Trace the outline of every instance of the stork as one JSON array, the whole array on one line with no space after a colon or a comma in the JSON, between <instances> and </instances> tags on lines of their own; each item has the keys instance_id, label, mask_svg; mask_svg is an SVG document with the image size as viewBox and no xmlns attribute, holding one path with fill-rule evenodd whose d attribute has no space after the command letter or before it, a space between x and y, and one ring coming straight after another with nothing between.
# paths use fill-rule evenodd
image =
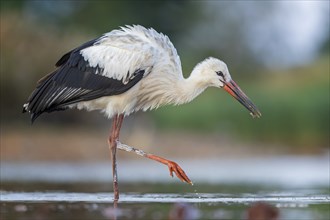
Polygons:
<instances>
[{"instance_id":1,"label":"stork","mask_svg":"<svg viewBox=\"0 0 330 220\"><path fill-rule=\"evenodd\" d=\"M172 178L174 173L183 182L192 183L181 167L175 162L121 143L118 138L124 117L140 110L151 110L167 104L180 105L191 101L208 87L222 88L239 101L242 105L248 109L253 117L260 117L261 113L258 109L243 92L232 79L227 67L223 61L210 57L197 64L188 78L183 77L180 59L175 48L167 36L152 29L137 25L123 27L104 34L100 37L89 41L63 55L57 62L55 70L39 80L35 89L23 106L23 112L29 112L32 122L43 113L73 108L90 110L99 110L113 120L108 142L112 160L114 200L118 202L119 196L116 159L116 149L132 152L167 165Z\"/></svg>"}]
</instances>

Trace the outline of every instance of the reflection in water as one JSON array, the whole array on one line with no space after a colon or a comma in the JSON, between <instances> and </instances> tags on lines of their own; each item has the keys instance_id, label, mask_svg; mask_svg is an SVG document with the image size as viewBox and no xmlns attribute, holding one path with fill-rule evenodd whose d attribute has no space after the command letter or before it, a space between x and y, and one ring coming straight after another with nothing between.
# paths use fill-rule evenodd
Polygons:
<instances>
[{"instance_id":1,"label":"reflection in water","mask_svg":"<svg viewBox=\"0 0 330 220\"><path fill-rule=\"evenodd\" d=\"M117 217L123 216L123 211L119 208L118 207L118 200L113 200L113 206L110 206L103 209L101 213L102 213L103 216L109 219L116 220L117 220Z\"/></svg>"},{"instance_id":2,"label":"reflection in water","mask_svg":"<svg viewBox=\"0 0 330 220\"><path fill-rule=\"evenodd\" d=\"M175 203L171 209L169 215L169 220L194 220L199 219L200 215L200 213L199 209L188 203L178 202L179 203Z\"/></svg>"},{"instance_id":3,"label":"reflection in water","mask_svg":"<svg viewBox=\"0 0 330 220\"><path fill-rule=\"evenodd\" d=\"M279 209L267 203L263 202L256 202L249 207L247 211L247 219L250 220L277 220L279 216Z\"/></svg>"},{"instance_id":4,"label":"reflection in water","mask_svg":"<svg viewBox=\"0 0 330 220\"><path fill-rule=\"evenodd\" d=\"M54 192L13 192L1 191L1 219L8 219L9 215L18 219L23 216L28 219L44 219L51 215L53 219L114 219L164 219L180 217L185 219L242 219L242 216L246 216L246 212L249 208L253 216L267 214L271 217L277 214L273 210L280 209L282 219L326 219L330 214L329 206L330 198L329 194L318 194L315 192L308 195L304 193L287 194L282 192L276 193L272 192L255 194L232 194L230 197L228 194L206 193L200 193L198 198L195 193L185 194L140 194L136 193L122 194L118 204L113 203L112 193L76 193ZM259 201L267 202L267 205L260 205Z\"/></svg>"}]
</instances>

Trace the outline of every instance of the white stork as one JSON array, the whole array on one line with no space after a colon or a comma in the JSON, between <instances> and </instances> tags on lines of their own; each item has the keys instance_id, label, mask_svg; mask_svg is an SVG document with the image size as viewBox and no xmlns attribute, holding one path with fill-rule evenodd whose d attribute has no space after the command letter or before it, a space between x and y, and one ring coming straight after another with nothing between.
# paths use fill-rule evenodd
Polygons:
<instances>
[{"instance_id":1,"label":"white stork","mask_svg":"<svg viewBox=\"0 0 330 220\"><path fill-rule=\"evenodd\" d=\"M108 140L112 157L114 198L116 202L119 198L116 163L116 148L129 151L167 165L172 177L174 172L181 181L192 183L180 166L174 162L155 155L146 153L141 150L119 143L119 135L123 117L139 110L145 111L158 108L163 105L172 104L177 105L189 102L201 93L208 87L215 87L224 89L248 109L253 117L258 117L262 116L257 108L241 90L231 78L226 64L217 58L208 58L196 65L188 79L183 77L180 59L175 48L167 36L152 29L148 29L139 25L133 25L109 32L96 39L87 42L63 55L56 64L56 69L38 81L37 86L28 99L27 103L23 105L23 112L30 112L32 123L41 113L73 108L90 110L101 110L108 118L112 118L112 128Z\"/></svg>"}]
</instances>

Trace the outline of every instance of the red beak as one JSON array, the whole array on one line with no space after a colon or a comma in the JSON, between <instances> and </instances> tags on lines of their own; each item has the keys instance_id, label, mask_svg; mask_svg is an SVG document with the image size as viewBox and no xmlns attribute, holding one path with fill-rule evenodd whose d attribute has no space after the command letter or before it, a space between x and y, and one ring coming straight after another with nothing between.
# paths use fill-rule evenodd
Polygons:
<instances>
[{"instance_id":1,"label":"red beak","mask_svg":"<svg viewBox=\"0 0 330 220\"><path fill-rule=\"evenodd\" d=\"M261 117L261 114L257 107L252 103L252 102L239 87L232 79L230 82L224 82L224 86L223 88L232 96L237 100L246 108L249 110L252 117Z\"/></svg>"}]
</instances>

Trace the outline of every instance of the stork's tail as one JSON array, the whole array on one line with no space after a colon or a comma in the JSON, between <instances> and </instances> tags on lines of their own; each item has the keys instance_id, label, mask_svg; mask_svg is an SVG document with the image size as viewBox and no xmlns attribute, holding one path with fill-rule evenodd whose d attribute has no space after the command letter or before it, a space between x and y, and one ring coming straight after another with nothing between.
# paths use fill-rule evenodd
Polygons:
<instances>
[{"instance_id":1,"label":"stork's tail","mask_svg":"<svg viewBox=\"0 0 330 220\"><path fill-rule=\"evenodd\" d=\"M47 92L51 89L51 78L56 72L55 70L38 81L36 89L34 90L28 99L28 100L24 105L23 103L23 108L22 113L28 112L30 114L31 122L32 123L44 112L50 112L56 110L53 108L51 109L50 107L46 105L45 98L49 97L52 94Z\"/></svg>"},{"instance_id":2,"label":"stork's tail","mask_svg":"<svg viewBox=\"0 0 330 220\"><path fill-rule=\"evenodd\" d=\"M37 114L34 113L29 110L29 103L25 103L23 106L22 114L23 113L29 112L30 114L31 122L32 124L35 120L41 113Z\"/></svg>"}]
</instances>

